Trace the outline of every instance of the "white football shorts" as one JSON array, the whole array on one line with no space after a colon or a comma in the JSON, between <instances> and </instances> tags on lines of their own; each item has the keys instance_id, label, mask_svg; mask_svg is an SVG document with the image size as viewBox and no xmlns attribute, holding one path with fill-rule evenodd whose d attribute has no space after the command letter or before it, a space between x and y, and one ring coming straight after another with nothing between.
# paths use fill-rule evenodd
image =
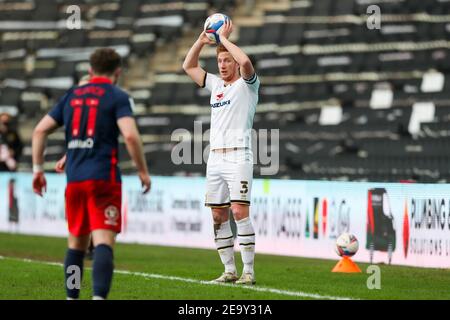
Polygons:
<instances>
[{"instance_id":1,"label":"white football shorts","mask_svg":"<svg viewBox=\"0 0 450 320\"><path fill-rule=\"evenodd\" d=\"M207 181L205 205L212 208L217 208L228 207L233 203L237 203L246 205L250 205L253 174L253 154L251 149L247 148L230 148L225 151L221 150L211 150L209 156L207 164Z\"/></svg>"}]
</instances>

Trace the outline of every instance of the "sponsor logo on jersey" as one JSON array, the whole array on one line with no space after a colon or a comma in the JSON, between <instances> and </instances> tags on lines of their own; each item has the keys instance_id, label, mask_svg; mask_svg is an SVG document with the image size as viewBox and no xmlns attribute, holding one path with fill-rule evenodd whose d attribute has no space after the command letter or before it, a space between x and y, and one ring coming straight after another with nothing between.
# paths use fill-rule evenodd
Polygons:
<instances>
[{"instance_id":1,"label":"sponsor logo on jersey","mask_svg":"<svg viewBox=\"0 0 450 320\"><path fill-rule=\"evenodd\" d=\"M68 149L92 149L94 146L94 140L91 138L89 138L85 140L74 139L76 140L71 140L68 145Z\"/></svg>"},{"instance_id":2,"label":"sponsor logo on jersey","mask_svg":"<svg viewBox=\"0 0 450 320\"><path fill-rule=\"evenodd\" d=\"M226 101L219 102L212 104L211 105L212 108L216 108L226 106L231 104L231 100L228 100Z\"/></svg>"},{"instance_id":3,"label":"sponsor logo on jersey","mask_svg":"<svg viewBox=\"0 0 450 320\"><path fill-rule=\"evenodd\" d=\"M216 95L216 99L217 101L221 101L223 99L224 95L224 93L221 93Z\"/></svg>"}]
</instances>

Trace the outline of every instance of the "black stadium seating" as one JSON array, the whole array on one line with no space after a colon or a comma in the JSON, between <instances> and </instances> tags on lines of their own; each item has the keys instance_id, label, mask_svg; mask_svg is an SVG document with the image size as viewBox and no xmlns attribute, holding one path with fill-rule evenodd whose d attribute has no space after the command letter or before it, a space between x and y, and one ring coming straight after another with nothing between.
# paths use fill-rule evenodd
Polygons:
<instances>
[{"instance_id":1,"label":"black stadium seating","mask_svg":"<svg viewBox=\"0 0 450 320\"><path fill-rule=\"evenodd\" d=\"M276 177L282 178L392 181L449 182L450 138L450 50L448 43L450 32L450 1L434 0L387 1L378 3L383 14L388 17L380 30L369 30L366 25L368 0L290 1L290 8L274 5L261 11L247 13L260 22L240 25L236 23L237 43L252 55L261 80L260 101L254 124L255 129L280 129L280 169ZM87 71L85 60L96 46L113 46L119 49L128 67L151 58L165 45L171 48L182 39L192 42L207 15L215 11L238 15L246 1L202 0L183 2L173 0L131 1L105 0L77 1L82 8L83 30L69 30L61 25L67 16L64 9L74 1L0 1L0 108L13 106L19 108L21 120L35 122L57 99ZM206 93L184 77L179 60L177 72L156 72L152 84L133 86L129 74L123 84L141 108L137 118L144 140L147 159L153 174L170 175L177 174L204 175L205 165L175 165L169 160L174 143L170 138L173 129L184 128L193 131L195 120L207 118L209 97ZM324 124L320 118L325 106L339 106L343 112L335 124ZM429 90L423 88L424 78L432 69L444 77L443 87ZM376 108L373 101L374 89L392 89L392 99L382 108ZM413 122L417 114L415 103L434 103L434 116ZM60 136L50 141L52 148L47 160L54 161L63 153L62 140ZM202 65L210 72L218 71L215 55L202 56ZM25 148L20 170L31 170L29 149ZM131 165L124 165L125 172L133 172ZM122 152L124 160L128 159L126 152ZM173 76L174 81L166 81Z\"/></svg>"}]
</instances>

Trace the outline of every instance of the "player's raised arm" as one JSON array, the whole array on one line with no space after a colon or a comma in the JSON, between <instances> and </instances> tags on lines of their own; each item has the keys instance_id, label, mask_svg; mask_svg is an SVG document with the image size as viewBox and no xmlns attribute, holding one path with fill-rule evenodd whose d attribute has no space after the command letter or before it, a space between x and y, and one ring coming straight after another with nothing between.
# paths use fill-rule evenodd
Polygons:
<instances>
[{"instance_id":1,"label":"player's raised arm","mask_svg":"<svg viewBox=\"0 0 450 320\"><path fill-rule=\"evenodd\" d=\"M231 20L227 20L221 29L219 34L220 40L223 45L233 57L235 61L239 64L241 76L245 79L250 79L255 73L253 65L249 57L237 46L231 42L228 38L231 33L233 29L232 22Z\"/></svg>"},{"instance_id":2,"label":"player's raised arm","mask_svg":"<svg viewBox=\"0 0 450 320\"><path fill-rule=\"evenodd\" d=\"M143 193L147 193L151 187L151 182L148 170L143 151L142 143L140 135L134 118L130 117L122 117L117 120L117 123L122 135L128 151L137 168L139 177L144 188Z\"/></svg>"},{"instance_id":3,"label":"player's raised arm","mask_svg":"<svg viewBox=\"0 0 450 320\"><path fill-rule=\"evenodd\" d=\"M33 132L32 139L32 150L33 172L33 191L38 195L42 196L45 191L46 187L46 181L44 175L43 165L44 161L44 151L46 143L47 136L60 126L50 115L46 115L37 125Z\"/></svg>"},{"instance_id":4,"label":"player's raised arm","mask_svg":"<svg viewBox=\"0 0 450 320\"><path fill-rule=\"evenodd\" d=\"M202 87L205 85L205 79L206 71L199 66L199 56L201 51L205 44L214 44L210 39L209 40L203 31L197 40L193 45L189 51L184 61L183 66L184 71L190 76L192 80Z\"/></svg>"}]
</instances>

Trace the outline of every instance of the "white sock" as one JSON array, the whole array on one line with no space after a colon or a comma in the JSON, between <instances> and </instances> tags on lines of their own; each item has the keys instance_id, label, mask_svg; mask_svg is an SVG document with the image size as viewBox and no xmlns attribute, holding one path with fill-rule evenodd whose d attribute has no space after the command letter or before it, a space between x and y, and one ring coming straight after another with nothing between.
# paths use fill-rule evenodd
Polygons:
<instances>
[{"instance_id":1,"label":"white sock","mask_svg":"<svg viewBox=\"0 0 450 320\"><path fill-rule=\"evenodd\" d=\"M98 296L93 296L92 300L105 300L105 298Z\"/></svg>"},{"instance_id":2,"label":"white sock","mask_svg":"<svg viewBox=\"0 0 450 320\"><path fill-rule=\"evenodd\" d=\"M234 257L234 241L232 232L229 220L221 224L214 226L215 238L215 244L222 262L225 267L225 272L236 273L236 269Z\"/></svg>"},{"instance_id":3,"label":"white sock","mask_svg":"<svg viewBox=\"0 0 450 320\"><path fill-rule=\"evenodd\" d=\"M255 234L250 217L236 221L237 229L238 236L237 237L240 245L241 251L242 260L244 264L244 268L243 273L249 273L254 274L254 268L255 246Z\"/></svg>"}]
</instances>

